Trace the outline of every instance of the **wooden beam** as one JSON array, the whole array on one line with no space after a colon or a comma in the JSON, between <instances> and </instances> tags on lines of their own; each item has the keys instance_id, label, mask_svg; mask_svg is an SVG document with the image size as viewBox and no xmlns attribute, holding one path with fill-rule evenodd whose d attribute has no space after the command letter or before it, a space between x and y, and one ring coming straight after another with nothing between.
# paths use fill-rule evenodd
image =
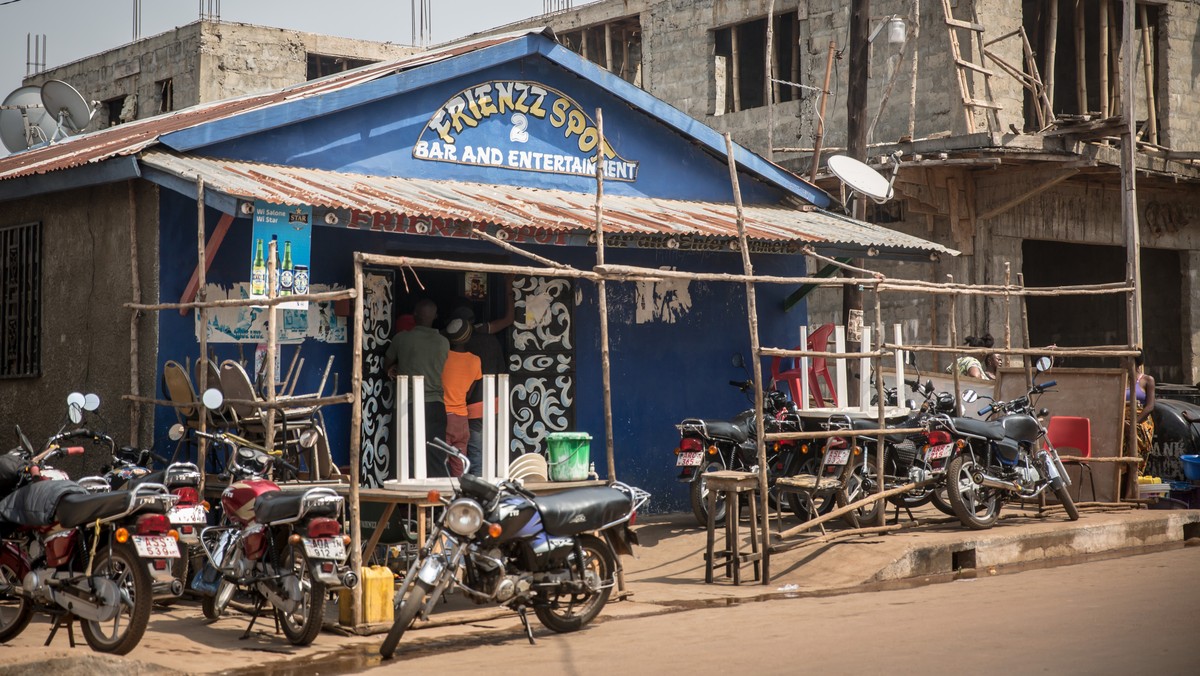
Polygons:
<instances>
[{"instance_id":1,"label":"wooden beam","mask_svg":"<svg viewBox=\"0 0 1200 676\"><path fill-rule=\"evenodd\" d=\"M1059 21L1058 0L1048 0L1049 10L1046 29L1046 73L1044 78L1047 96L1053 112L1053 105L1055 92L1054 88L1058 25Z\"/></svg>"},{"instance_id":2,"label":"wooden beam","mask_svg":"<svg viewBox=\"0 0 1200 676\"><path fill-rule=\"evenodd\" d=\"M976 217L981 220L989 219L1004 213L1039 194L1078 174L1078 170L1071 169L1055 173L1053 177L1041 182L1031 190L1004 202Z\"/></svg>"},{"instance_id":3,"label":"wooden beam","mask_svg":"<svg viewBox=\"0 0 1200 676\"><path fill-rule=\"evenodd\" d=\"M210 266L223 241L234 218L231 214L222 214L215 229L204 250L204 260L205 272ZM196 297L199 286L199 267L198 265L180 299L180 303L191 303ZM185 316L191 308L180 308L180 316Z\"/></svg>"}]
</instances>

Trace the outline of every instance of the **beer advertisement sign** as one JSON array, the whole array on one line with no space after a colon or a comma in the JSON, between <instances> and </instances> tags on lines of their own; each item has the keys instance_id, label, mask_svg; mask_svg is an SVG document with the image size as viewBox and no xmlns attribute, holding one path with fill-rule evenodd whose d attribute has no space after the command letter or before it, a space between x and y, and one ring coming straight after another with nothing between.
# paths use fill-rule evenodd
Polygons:
<instances>
[{"instance_id":1,"label":"beer advertisement sign","mask_svg":"<svg viewBox=\"0 0 1200 676\"><path fill-rule=\"evenodd\" d=\"M606 139L600 139L595 120L578 103L558 90L535 82L521 81L489 81L463 90L442 104L429 119L413 148L413 157L419 160L557 174L595 177L597 148L603 148L602 167L606 181L636 182L639 163L622 157Z\"/></svg>"},{"instance_id":2,"label":"beer advertisement sign","mask_svg":"<svg viewBox=\"0 0 1200 676\"><path fill-rule=\"evenodd\" d=\"M276 272L274 294L278 296L304 295L309 293L310 269L310 245L312 221L312 206L294 206L275 204L257 200L254 206L253 235L251 241L250 298L261 299L269 297L269 283L268 274L271 243L275 242L275 268ZM282 309L308 309L308 301L282 302L278 307Z\"/></svg>"}]
</instances>

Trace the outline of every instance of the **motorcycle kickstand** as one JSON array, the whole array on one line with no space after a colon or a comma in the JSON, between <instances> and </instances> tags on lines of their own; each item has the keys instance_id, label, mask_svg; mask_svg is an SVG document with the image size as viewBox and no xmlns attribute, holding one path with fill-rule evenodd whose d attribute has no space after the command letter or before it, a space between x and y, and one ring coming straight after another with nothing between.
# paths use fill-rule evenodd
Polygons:
<instances>
[{"instance_id":1,"label":"motorcycle kickstand","mask_svg":"<svg viewBox=\"0 0 1200 676\"><path fill-rule=\"evenodd\" d=\"M75 616L69 612L58 613L55 619L55 623L51 631L44 644L44 647L50 645L58 630L65 625L66 628L70 647L75 649L76 643L73 631Z\"/></svg>"},{"instance_id":2,"label":"motorcycle kickstand","mask_svg":"<svg viewBox=\"0 0 1200 676\"><path fill-rule=\"evenodd\" d=\"M254 611L249 624L243 635L239 637L239 640L245 640L250 638L252 629L256 621L260 615L263 604L263 600L261 597L256 600ZM275 622L278 622L277 617Z\"/></svg>"},{"instance_id":3,"label":"motorcycle kickstand","mask_svg":"<svg viewBox=\"0 0 1200 676\"><path fill-rule=\"evenodd\" d=\"M527 609L523 606L521 606L516 609L519 617L523 625L525 633L530 644L535 646L535 642L532 631L527 615Z\"/></svg>"}]
</instances>

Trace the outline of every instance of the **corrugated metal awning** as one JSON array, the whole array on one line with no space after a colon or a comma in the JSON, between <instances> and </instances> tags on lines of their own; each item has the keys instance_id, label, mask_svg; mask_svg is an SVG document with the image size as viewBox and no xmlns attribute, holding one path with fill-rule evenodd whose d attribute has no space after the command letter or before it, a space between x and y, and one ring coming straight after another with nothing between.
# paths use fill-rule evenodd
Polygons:
<instances>
[{"instance_id":1,"label":"corrugated metal awning","mask_svg":"<svg viewBox=\"0 0 1200 676\"><path fill-rule=\"evenodd\" d=\"M502 228L587 234L594 230L595 194L500 185L354 174L249 162L180 155L156 149L143 152L141 161L150 178L155 170L191 182L203 177L207 188L240 199L376 214L392 214L488 224ZM874 248L882 255L921 256L959 253L942 245L810 206L745 206L746 235L753 240L809 244L818 250L863 253ZM612 233L737 238L737 214L733 204L604 195L605 230Z\"/></svg>"}]
</instances>

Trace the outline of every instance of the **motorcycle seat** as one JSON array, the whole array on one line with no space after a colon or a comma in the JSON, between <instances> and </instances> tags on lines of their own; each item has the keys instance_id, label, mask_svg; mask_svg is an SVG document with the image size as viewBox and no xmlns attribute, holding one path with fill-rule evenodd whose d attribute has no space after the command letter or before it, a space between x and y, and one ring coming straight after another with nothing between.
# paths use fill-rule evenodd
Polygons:
<instances>
[{"instance_id":1,"label":"motorcycle seat","mask_svg":"<svg viewBox=\"0 0 1200 676\"><path fill-rule=\"evenodd\" d=\"M870 419L854 419L851 424L853 430L869 430L878 428L878 421ZM890 442L896 444L904 442L907 437L903 434L885 434L885 439ZM907 419L898 423L893 422L886 425L888 427L906 427Z\"/></svg>"},{"instance_id":2,"label":"motorcycle seat","mask_svg":"<svg viewBox=\"0 0 1200 676\"><path fill-rule=\"evenodd\" d=\"M120 514L128 509L132 491L115 491L107 493L87 494L70 494L63 497L59 504L56 514L61 525L70 528ZM147 506L138 511L163 513L164 509Z\"/></svg>"},{"instance_id":3,"label":"motorcycle seat","mask_svg":"<svg viewBox=\"0 0 1200 676\"><path fill-rule=\"evenodd\" d=\"M982 437L992 441L999 441L1005 438L1005 431L1002 425L997 422L988 422L962 417L953 419L953 423L956 429L962 432L973 435Z\"/></svg>"},{"instance_id":4,"label":"motorcycle seat","mask_svg":"<svg viewBox=\"0 0 1200 676\"><path fill-rule=\"evenodd\" d=\"M148 483L165 484L165 470L156 470L140 477L135 478L129 481L127 485L130 488L142 483Z\"/></svg>"},{"instance_id":5,"label":"motorcycle seat","mask_svg":"<svg viewBox=\"0 0 1200 676\"><path fill-rule=\"evenodd\" d=\"M255 522L262 524L268 524L295 519L300 513L305 493L288 493L281 491L271 491L258 496L254 504ZM315 516L334 516L337 512L337 505L330 503L315 505L308 514Z\"/></svg>"},{"instance_id":6,"label":"motorcycle seat","mask_svg":"<svg viewBox=\"0 0 1200 676\"><path fill-rule=\"evenodd\" d=\"M749 436L748 430L741 426L726 421L714 420L700 420L709 436L732 441L739 444L748 440Z\"/></svg>"},{"instance_id":7,"label":"motorcycle seat","mask_svg":"<svg viewBox=\"0 0 1200 676\"><path fill-rule=\"evenodd\" d=\"M610 487L599 486L574 489L535 498L534 502L540 512L546 532L554 536L569 536L594 530L628 515L631 509L631 499L626 493Z\"/></svg>"}]
</instances>

